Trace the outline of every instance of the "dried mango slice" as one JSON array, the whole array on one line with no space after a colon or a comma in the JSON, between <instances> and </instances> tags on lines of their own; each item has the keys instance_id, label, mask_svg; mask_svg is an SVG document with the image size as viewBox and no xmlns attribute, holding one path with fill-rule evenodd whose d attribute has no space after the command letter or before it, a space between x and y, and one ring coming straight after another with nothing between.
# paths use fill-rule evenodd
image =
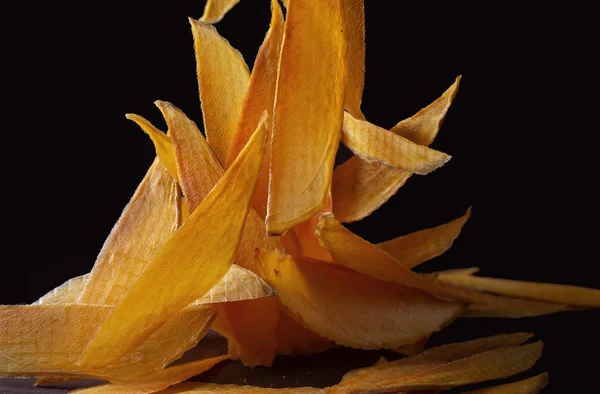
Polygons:
<instances>
[{"instance_id":1,"label":"dried mango slice","mask_svg":"<svg viewBox=\"0 0 600 394\"><path fill-rule=\"evenodd\" d=\"M403 359L388 363L379 363L371 367L353 371L343 378L342 382L333 388L332 392L357 393L371 393L419 390L442 390L485 381L505 378L526 370L533 366L541 355L543 344L540 341L527 345L502 348L479 353L469 357L459 359L455 361L407 359Z\"/></svg>"},{"instance_id":2,"label":"dried mango slice","mask_svg":"<svg viewBox=\"0 0 600 394\"><path fill-rule=\"evenodd\" d=\"M130 394L134 393L139 394L154 393L162 390L168 387L179 383L204 372L210 369L217 364L228 359L228 356L219 356L173 366L157 372L134 383L126 384L108 384L82 389L76 390L72 393L87 394L99 394L103 393L116 394Z\"/></svg>"},{"instance_id":3,"label":"dried mango slice","mask_svg":"<svg viewBox=\"0 0 600 394\"><path fill-rule=\"evenodd\" d=\"M318 239L314 234L319 222L318 216L314 216L304 222L300 223L293 227L293 232L298 240L302 250L301 253L302 256L314 259L326 261L333 261L332 257L326 249L321 246ZM321 211L323 213L332 212L332 200L329 195Z\"/></svg>"},{"instance_id":4,"label":"dried mango slice","mask_svg":"<svg viewBox=\"0 0 600 394\"><path fill-rule=\"evenodd\" d=\"M362 97L364 88L365 70L365 21L364 0L343 0L344 12L348 42L347 54L348 74L346 85L346 94L345 107L356 119L364 119L361 109Z\"/></svg>"},{"instance_id":5,"label":"dried mango slice","mask_svg":"<svg viewBox=\"0 0 600 394\"><path fill-rule=\"evenodd\" d=\"M596 308L600 307L600 290L575 286L555 284L520 281L515 280L481 277L452 272L439 272L437 278L438 280L446 283L492 293L559 304L583 307L589 307Z\"/></svg>"},{"instance_id":6,"label":"dried mango slice","mask_svg":"<svg viewBox=\"0 0 600 394\"><path fill-rule=\"evenodd\" d=\"M72 278L56 288L55 288L40 298L35 302L31 305L53 304L70 303L75 303L79 297L83 289L85 281L88 281L89 274L86 274Z\"/></svg>"},{"instance_id":7,"label":"dried mango slice","mask_svg":"<svg viewBox=\"0 0 600 394\"><path fill-rule=\"evenodd\" d=\"M189 18L194 39L200 97L206 136L208 142L222 165L226 162L235 134L240 113L244 100L249 80L249 70L241 54L231 46L227 40L220 36L214 26Z\"/></svg>"},{"instance_id":8,"label":"dried mango slice","mask_svg":"<svg viewBox=\"0 0 600 394\"><path fill-rule=\"evenodd\" d=\"M186 382L160 392L160 394L207 393L206 394L222 392L224 393L239 394L259 392L260 393L266 393L299 394L324 394L328 393L328 389L324 389L308 387L280 388L266 388L254 386L220 384L192 382Z\"/></svg>"},{"instance_id":9,"label":"dried mango slice","mask_svg":"<svg viewBox=\"0 0 600 394\"><path fill-rule=\"evenodd\" d=\"M108 319L102 326L88 346L81 360L81 365L90 367L106 365L133 349L150 336L153 331L187 305L204 294L226 274L232 263L241 235L262 162L266 135L266 118L263 118L252 138L233 164L202 203L190 216L186 222L167 242L145 268L137 280L123 296ZM119 342L119 346L112 345Z\"/></svg>"},{"instance_id":10,"label":"dried mango slice","mask_svg":"<svg viewBox=\"0 0 600 394\"><path fill-rule=\"evenodd\" d=\"M297 322L284 311L282 311L277 328L277 354L286 355L309 355L316 354L337 346L335 343L327 339L316 334L301 324Z\"/></svg>"},{"instance_id":11,"label":"dried mango slice","mask_svg":"<svg viewBox=\"0 0 600 394\"><path fill-rule=\"evenodd\" d=\"M418 144L390 131L376 126L366 121L354 118L350 113L345 112L343 124L341 141L351 150L365 160L375 160L392 167L416 174L425 175L444 165L451 157L445 153L434 150Z\"/></svg>"},{"instance_id":12,"label":"dried mango slice","mask_svg":"<svg viewBox=\"0 0 600 394\"><path fill-rule=\"evenodd\" d=\"M237 265L232 265L226 275L202 297L194 301L192 305L198 305L214 303L222 303L257 299L261 298L274 296L275 292L262 278L251 271L243 268Z\"/></svg>"},{"instance_id":13,"label":"dried mango slice","mask_svg":"<svg viewBox=\"0 0 600 394\"><path fill-rule=\"evenodd\" d=\"M209 24L213 24L218 22L222 20L226 13L234 7L241 0L207 0L204 11L203 15L200 20L205 23Z\"/></svg>"},{"instance_id":14,"label":"dried mango slice","mask_svg":"<svg viewBox=\"0 0 600 394\"><path fill-rule=\"evenodd\" d=\"M350 159L335 169L332 184L332 192L334 203L334 215L342 222L352 222L360 220L369 215L387 201L410 178L411 174L402 170L395 169L378 162L371 162L363 160L359 156L355 156ZM427 146L432 143L458 90L460 76L455 82L442 96L410 118L402 121L392 128L391 131L416 143Z\"/></svg>"},{"instance_id":15,"label":"dried mango slice","mask_svg":"<svg viewBox=\"0 0 600 394\"><path fill-rule=\"evenodd\" d=\"M314 332L341 345L365 349L394 348L407 344L411 344L445 326L462 312L462 306L438 300L420 291L379 281L341 268L326 262L297 258L274 251L270 252L259 250L257 254L257 262L262 268L265 280L277 291L279 301L283 304L293 317Z\"/></svg>"},{"instance_id":16,"label":"dried mango slice","mask_svg":"<svg viewBox=\"0 0 600 394\"><path fill-rule=\"evenodd\" d=\"M139 115L133 114L126 114L126 118L136 123L151 139L155 147L156 153L162 163L167 169L174 179L178 179L177 166L174 157L172 153L173 149L171 141L168 135L167 135L158 129L147 120Z\"/></svg>"},{"instance_id":17,"label":"dried mango slice","mask_svg":"<svg viewBox=\"0 0 600 394\"><path fill-rule=\"evenodd\" d=\"M257 55L242 108L231 150L225 168L231 164L245 145L252 134L254 125L258 123L263 111L268 110L272 115L275 95L279 57L284 31L284 21L282 12L277 0L271 0L271 7L272 16L269 29ZM268 196L268 191L270 156L266 154L252 206L263 219L266 215L266 208Z\"/></svg>"},{"instance_id":18,"label":"dried mango slice","mask_svg":"<svg viewBox=\"0 0 600 394\"><path fill-rule=\"evenodd\" d=\"M152 165L108 237L95 263L79 299L80 303L103 304L114 304L130 286L132 278L136 278L142 270L155 254L176 231L180 222L180 193L175 180L157 158Z\"/></svg>"},{"instance_id":19,"label":"dried mango slice","mask_svg":"<svg viewBox=\"0 0 600 394\"><path fill-rule=\"evenodd\" d=\"M410 345L405 345L392 350L402 355L407 356L412 356L421 353L425 347L430 337L423 338L416 342Z\"/></svg>"},{"instance_id":20,"label":"dried mango slice","mask_svg":"<svg viewBox=\"0 0 600 394\"><path fill-rule=\"evenodd\" d=\"M547 373L543 373L536 376L523 380L512 383L469 391L464 394L535 394L539 392L548 384L549 376Z\"/></svg>"},{"instance_id":21,"label":"dried mango slice","mask_svg":"<svg viewBox=\"0 0 600 394\"><path fill-rule=\"evenodd\" d=\"M269 234L280 234L315 215L323 207L329 190L342 122L345 97L347 44L342 2L338 0L325 2L318 0L304 0L289 3L279 66L271 145L271 162L269 184L269 195L266 221Z\"/></svg>"},{"instance_id":22,"label":"dried mango slice","mask_svg":"<svg viewBox=\"0 0 600 394\"><path fill-rule=\"evenodd\" d=\"M448 250L460 233L464 225L471 215L471 208L469 208L465 215L450 222L433 228L421 230L410 234L377 244L377 246L392 256L397 262L410 269L414 268L418 265L442 254Z\"/></svg>"}]
</instances>

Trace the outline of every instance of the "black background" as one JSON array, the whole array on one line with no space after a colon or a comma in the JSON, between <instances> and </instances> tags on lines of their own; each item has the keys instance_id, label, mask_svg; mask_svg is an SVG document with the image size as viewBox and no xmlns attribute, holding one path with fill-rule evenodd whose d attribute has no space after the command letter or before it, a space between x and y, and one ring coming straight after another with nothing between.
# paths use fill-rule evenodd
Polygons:
<instances>
[{"instance_id":1,"label":"black background","mask_svg":"<svg viewBox=\"0 0 600 394\"><path fill-rule=\"evenodd\" d=\"M561 283L600 288L597 272L597 157L596 148L599 65L589 10L545 7L531 8L506 4L440 5L366 0L367 74L362 108L368 120L387 129L437 98L462 73L461 88L433 147L454 156L448 164L426 177L414 176L380 211L349 227L373 243L452 220L473 204L473 216L450 252L423 265L423 271L479 265L482 275ZM3 101L2 198L3 220L0 303L29 303L70 277L88 273L103 242L155 155L150 141L124 114L134 111L164 130L164 122L152 102L157 99L171 101L201 125L192 40L187 17L201 17L204 3L197 1L148 2L44 3L4 13L2 93ZM597 310L517 320L503 319L460 320L433 338L434 344L505 332L530 331L546 342L545 355L533 370L550 372L551 384L545 392L569 392L577 388L594 389L600 315ZM270 22L269 0L242 0L216 28L252 63Z\"/></svg>"}]
</instances>

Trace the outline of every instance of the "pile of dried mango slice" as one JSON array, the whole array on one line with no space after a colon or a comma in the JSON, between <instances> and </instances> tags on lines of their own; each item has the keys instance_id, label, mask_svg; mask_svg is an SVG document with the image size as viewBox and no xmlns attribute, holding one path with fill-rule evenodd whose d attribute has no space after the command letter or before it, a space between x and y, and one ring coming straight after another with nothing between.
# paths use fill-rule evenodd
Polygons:
<instances>
[{"instance_id":1,"label":"pile of dried mango slice","mask_svg":"<svg viewBox=\"0 0 600 394\"><path fill-rule=\"evenodd\" d=\"M251 73L241 55L208 23L216 23L240 0L208 0L202 20L190 20L195 46L199 87L206 140L194 122L170 102L156 101L169 127L165 134L139 115L126 115L150 136L158 155L107 239L91 272L66 282L30 305L0 306L0 376L37 377L42 385L89 377L107 380L107 384L79 390L83 393L149 393L256 392L331 393L434 392L512 376L531 367L541 355L542 342L527 343L532 335L524 333L506 334L423 350L429 337L459 317L521 317L600 307L600 290L551 284L531 283L475 276L476 269L446 271L424 275L412 269L448 250L470 216L470 211L448 223L373 245L341 224L360 220L379 208L414 174L425 175L445 164L451 157L430 147L456 94L460 77L434 102L388 131L366 121L361 111L365 59L364 0L285 0L286 12L273 0L270 26ZM326 388L267 389L258 387L182 382L228 359L238 359L248 366L270 365L277 355L309 355L340 346L362 349L389 349L408 357L348 372L337 385ZM228 340L228 354L173 365L186 351L199 345L210 328ZM471 393L536 393L546 385L549 376L543 374L517 382L478 390ZM333 169L340 140L356 155Z\"/></svg>"}]
</instances>

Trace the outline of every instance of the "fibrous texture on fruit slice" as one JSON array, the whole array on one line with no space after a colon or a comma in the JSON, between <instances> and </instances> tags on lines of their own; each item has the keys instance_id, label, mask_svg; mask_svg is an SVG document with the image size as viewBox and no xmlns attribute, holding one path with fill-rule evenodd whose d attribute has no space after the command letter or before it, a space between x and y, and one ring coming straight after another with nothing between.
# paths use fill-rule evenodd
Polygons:
<instances>
[{"instance_id":1,"label":"fibrous texture on fruit slice","mask_svg":"<svg viewBox=\"0 0 600 394\"><path fill-rule=\"evenodd\" d=\"M341 383L333 388L332 392L357 393L370 393L424 390L442 390L485 381L505 378L526 370L533 366L541 355L543 343L539 341L534 343L520 346L512 346L486 351L455 360L431 360L414 358L408 358L386 363L379 363L371 367L352 371L344 377Z\"/></svg>"},{"instance_id":2,"label":"fibrous texture on fruit slice","mask_svg":"<svg viewBox=\"0 0 600 394\"><path fill-rule=\"evenodd\" d=\"M346 85L346 94L345 107L356 119L364 119L361 109L362 98L364 86L365 74L365 19L364 0L343 0L344 12L348 42L347 53L348 73Z\"/></svg>"},{"instance_id":3,"label":"fibrous texture on fruit slice","mask_svg":"<svg viewBox=\"0 0 600 394\"><path fill-rule=\"evenodd\" d=\"M357 119L345 111L341 139L348 148L365 160L375 160L392 167L412 173L424 175L440 167L450 160L450 156L446 154L415 143L406 138L392 132L376 126L366 121Z\"/></svg>"},{"instance_id":4,"label":"fibrous texture on fruit slice","mask_svg":"<svg viewBox=\"0 0 600 394\"><path fill-rule=\"evenodd\" d=\"M282 12L277 0L271 0L271 7L272 15L269 29L256 57L249 84L242 107L233 142L225 168L231 164L251 136L254 126L259 121L263 111L267 110L272 118L276 87L279 57L284 31L284 21ZM263 219L266 215L266 208L267 204L270 160L270 154L266 154L252 206Z\"/></svg>"},{"instance_id":5,"label":"fibrous texture on fruit slice","mask_svg":"<svg viewBox=\"0 0 600 394\"><path fill-rule=\"evenodd\" d=\"M90 274L79 299L80 303L101 304L115 304L131 285L132 280L136 278L157 252L176 231L180 222L180 193L175 179L170 175L165 167L157 158L153 163L106 240Z\"/></svg>"},{"instance_id":6,"label":"fibrous texture on fruit slice","mask_svg":"<svg viewBox=\"0 0 600 394\"><path fill-rule=\"evenodd\" d=\"M75 303L79 297L83 288L85 282L88 278L89 274L73 277L61 285L55 288L37 300L32 305L52 304L71 303Z\"/></svg>"},{"instance_id":7,"label":"fibrous texture on fruit slice","mask_svg":"<svg viewBox=\"0 0 600 394\"><path fill-rule=\"evenodd\" d=\"M190 19L194 40L200 97L206 136L208 142L222 165L226 162L237 127L237 123L248 85L249 77L249 70L241 54L229 44L227 40L220 36L214 27L193 19Z\"/></svg>"},{"instance_id":8,"label":"fibrous texture on fruit slice","mask_svg":"<svg viewBox=\"0 0 600 394\"><path fill-rule=\"evenodd\" d=\"M263 270L264 278L277 292L279 301L283 304L293 317L314 332L341 345L365 349L393 348L407 344L411 344L447 325L451 321L462 311L462 306L442 301L432 297L421 291L383 282L349 271L326 262L297 258L274 251L258 250L257 261Z\"/></svg>"},{"instance_id":9,"label":"fibrous texture on fruit slice","mask_svg":"<svg viewBox=\"0 0 600 394\"><path fill-rule=\"evenodd\" d=\"M301 324L297 322L284 311L281 312L277 329L277 354L286 355L310 355L322 352L326 350L338 346L333 342L316 334Z\"/></svg>"},{"instance_id":10,"label":"fibrous texture on fruit slice","mask_svg":"<svg viewBox=\"0 0 600 394\"><path fill-rule=\"evenodd\" d=\"M464 394L535 394L539 392L548 384L549 376L547 373L543 373L536 376L523 380L512 383L469 391Z\"/></svg>"},{"instance_id":11,"label":"fibrous texture on fruit slice","mask_svg":"<svg viewBox=\"0 0 600 394\"><path fill-rule=\"evenodd\" d=\"M335 169L332 184L332 193L334 204L334 213L340 222L352 222L360 220L369 215L389 199L410 177L411 173L390 167L379 162L362 160L359 156L355 156L350 159ZM460 78L439 98L427 107L422 109L412 117L402 121L392 128L391 131L421 145L427 146L432 143L457 92Z\"/></svg>"},{"instance_id":12,"label":"fibrous texture on fruit slice","mask_svg":"<svg viewBox=\"0 0 600 394\"><path fill-rule=\"evenodd\" d=\"M74 391L74 393L85 394L99 394L103 393L112 394L145 394L158 392L168 387L179 383L204 372L210 369L217 364L229 358L228 356L220 356L191 362L170 367L143 378L133 383L125 384L107 384Z\"/></svg>"},{"instance_id":13,"label":"fibrous texture on fruit slice","mask_svg":"<svg viewBox=\"0 0 600 394\"><path fill-rule=\"evenodd\" d=\"M465 215L450 222L433 228L426 229L377 244L378 247L385 251L394 258L397 262L410 269L414 268L418 265L442 254L448 250L460 233L464 225L470 217L471 209L469 208Z\"/></svg>"},{"instance_id":14,"label":"fibrous texture on fruit slice","mask_svg":"<svg viewBox=\"0 0 600 394\"><path fill-rule=\"evenodd\" d=\"M203 15L200 20L205 23L210 24L216 23L222 20L226 13L236 5L240 0L207 0L204 11Z\"/></svg>"},{"instance_id":15,"label":"fibrous texture on fruit slice","mask_svg":"<svg viewBox=\"0 0 600 394\"><path fill-rule=\"evenodd\" d=\"M338 0L325 2L318 0L289 2L277 82L271 145L271 162L269 184L269 195L266 221L269 234L280 234L315 215L324 205L330 187L335 156L339 142L345 96L346 74L346 54L347 44L342 2Z\"/></svg>"},{"instance_id":16,"label":"fibrous texture on fruit slice","mask_svg":"<svg viewBox=\"0 0 600 394\"><path fill-rule=\"evenodd\" d=\"M332 261L332 257L326 249L321 246L318 239L315 235L315 231L318 225L318 216L314 216L305 221L294 226L292 231L295 235L301 247L301 252L297 254L302 256L314 259L326 261ZM320 213L327 213L332 211L332 200L330 196L328 196L324 205Z\"/></svg>"},{"instance_id":17,"label":"fibrous texture on fruit slice","mask_svg":"<svg viewBox=\"0 0 600 394\"><path fill-rule=\"evenodd\" d=\"M100 366L108 364L143 342L150 334L184 307L204 294L226 274L232 263L241 235L262 162L266 135L266 119L264 118L249 142L229 169L198 208L190 216L186 222L167 242L146 266L135 283L126 292L88 346L81 361L81 365ZM120 343L117 348L113 343Z\"/></svg>"},{"instance_id":18,"label":"fibrous texture on fruit slice","mask_svg":"<svg viewBox=\"0 0 600 394\"><path fill-rule=\"evenodd\" d=\"M458 272L440 272L437 276L438 280L445 283L449 283L454 285L507 296L548 302L552 303L582 307L600 307L600 290L596 289L565 285L521 281L504 279L480 277Z\"/></svg>"},{"instance_id":19,"label":"fibrous texture on fruit slice","mask_svg":"<svg viewBox=\"0 0 600 394\"><path fill-rule=\"evenodd\" d=\"M133 114L126 114L126 118L136 123L151 139L154 145L157 155L162 163L167 169L174 179L178 180L177 169L174 157L172 153L173 148L170 137L158 129L147 120L139 115Z\"/></svg>"},{"instance_id":20,"label":"fibrous texture on fruit slice","mask_svg":"<svg viewBox=\"0 0 600 394\"><path fill-rule=\"evenodd\" d=\"M257 393L292 394L324 394L328 393L328 389L324 389L308 387L280 388L266 388L255 386L253 386L206 383L192 382L185 382L161 392L159 394L172 394L195 393L203 393L207 394L214 393L221 393L242 394L259 392Z\"/></svg>"},{"instance_id":21,"label":"fibrous texture on fruit slice","mask_svg":"<svg viewBox=\"0 0 600 394\"><path fill-rule=\"evenodd\" d=\"M194 301L193 305L198 305L216 303L223 303L257 299L261 298L274 296L275 292L261 277L251 271L236 265L232 265L226 275L204 295L198 299Z\"/></svg>"}]
</instances>

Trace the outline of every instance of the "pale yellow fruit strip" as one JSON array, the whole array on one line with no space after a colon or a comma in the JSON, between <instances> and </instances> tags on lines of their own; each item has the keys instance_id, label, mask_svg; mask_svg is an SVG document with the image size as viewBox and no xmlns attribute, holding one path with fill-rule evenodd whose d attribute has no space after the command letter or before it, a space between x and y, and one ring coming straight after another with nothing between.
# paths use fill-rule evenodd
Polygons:
<instances>
[{"instance_id":1,"label":"pale yellow fruit strip","mask_svg":"<svg viewBox=\"0 0 600 394\"><path fill-rule=\"evenodd\" d=\"M202 297L194 301L193 305L198 305L214 303L220 303L250 300L266 297L274 296L275 292L262 278L251 271L243 268L237 265L232 265L226 275Z\"/></svg>"},{"instance_id":2,"label":"pale yellow fruit strip","mask_svg":"<svg viewBox=\"0 0 600 394\"><path fill-rule=\"evenodd\" d=\"M365 121L354 118L350 113L345 112L341 140L348 148L365 160L374 160L401 170L422 175L428 174L446 163L451 157L446 154L415 143L406 138Z\"/></svg>"},{"instance_id":3,"label":"pale yellow fruit strip","mask_svg":"<svg viewBox=\"0 0 600 394\"><path fill-rule=\"evenodd\" d=\"M222 165L226 162L235 134L240 113L244 100L249 80L249 70L241 54L231 46L227 40L220 36L214 27L190 18L195 48L200 98L206 136L208 142Z\"/></svg>"},{"instance_id":4,"label":"pale yellow fruit strip","mask_svg":"<svg viewBox=\"0 0 600 394\"><path fill-rule=\"evenodd\" d=\"M263 111L268 110L271 120L275 96L279 58L284 31L284 21L282 12L277 0L271 0L271 7L272 15L269 29L257 55L237 126L237 129L225 168L231 164L245 145L252 134L254 125L258 123ZM266 208L267 204L270 160L270 156L268 153L265 157L259 181L252 205L255 210L263 219L266 215Z\"/></svg>"},{"instance_id":5,"label":"pale yellow fruit strip","mask_svg":"<svg viewBox=\"0 0 600 394\"><path fill-rule=\"evenodd\" d=\"M515 347L509 347L492 350L476 354L472 356L448 362L440 361L402 359L388 363L382 363L357 371L352 371L352 377L344 379L338 386L334 387L333 392L358 393L371 393L422 390L444 390L480 382L505 378L529 369L541 357L543 343L539 341L531 344Z\"/></svg>"},{"instance_id":6,"label":"pale yellow fruit strip","mask_svg":"<svg viewBox=\"0 0 600 394\"><path fill-rule=\"evenodd\" d=\"M226 274L230 267L237 249L262 162L267 131L265 117L258 126L256 132L233 164L202 203L190 216L186 222L164 245L121 299L110 316L89 344L81 360L81 365L90 367L107 365L137 346L180 310L204 294Z\"/></svg>"},{"instance_id":7,"label":"pale yellow fruit strip","mask_svg":"<svg viewBox=\"0 0 600 394\"><path fill-rule=\"evenodd\" d=\"M535 394L539 392L548 384L549 378L548 373L543 373L536 376L523 380L512 383L469 391L464 394Z\"/></svg>"},{"instance_id":8,"label":"pale yellow fruit strip","mask_svg":"<svg viewBox=\"0 0 600 394\"><path fill-rule=\"evenodd\" d=\"M207 0L206 3L203 15L200 20L205 23L210 24L217 23L222 20L226 13L234 7L241 0Z\"/></svg>"},{"instance_id":9,"label":"pale yellow fruit strip","mask_svg":"<svg viewBox=\"0 0 600 394\"><path fill-rule=\"evenodd\" d=\"M167 169L174 179L178 179L176 163L172 154L173 149L170 137L158 129L147 120L139 115L133 114L126 114L126 118L136 123L151 139L155 147L156 153L162 163Z\"/></svg>"},{"instance_id":10,"label":"pale yellow fruit strip","mask_svg":"<svg viewBox=\"0 0 600 394\"><path fill-rule=\"evenodd\" d=\"M269 183L269 195L266 221L269 234L280 234L315 215L323 207L330 187L335 157L339 141L342 122L347 70L346 59L347 46L342 1L338 0L325 1L317 0L291 1L288 8L278 76L271 145L271 163Z\"/></svg>"},{"instance_id":11,"label":"pale yellow fruit strip","mask_svg":"<svg viewBox=\"0 0 600 394\"><path fill-rule=\"evenodd\" d=\"M440 255L447 251L452 245L454 241L458 236L471 214L471 208L469 208L465 215L450 222L436 227L422 230L384 242L377 244L377 246L389 254L405 267L411 269L422 263Z\"/></svg>"},{"instance_id":12,"label":"pale yellow fruit strip","mask_svg":"<svg viewBox=\"0 0 600 394\"><path fill-rule=\"evenodd\" d=\"M440 272L437 277L439 281L455 285L492 293L559 304L583 307L590 307L595 308L600 307L600 290L575 286L555 284L531 282L503 279L481 277L452 272Z\"/></svg>"},{"instance_id":13,"label":"pale yellow fruit strip","mask_svg":"<svg viewBox=\"0 0 600 394\"><path fill-rule=\"evenodd\" d=\"M85 281L88 280L89 274L86 274L72 278L56 288L52 290L37 300L32 305L52 304L71 303L76 303L83 289Z\"/></svg>"},{"instance_id":14,"label":"pale yellow fruit strip","mask_svg":"<svg viewBox=\"0 0 600 394\"><path fill-rule=\"evenodd\" d=\"M228 356L219 356L178 365L164 369L133 383L127 384L107 384L73 391L73 393L86 394L99 394L103 393L112 394L144 394L155 393L202 373L210 369L217 364L228 359Z\"/></svg>"},{"instance_id":15,"label":"pale yellow fruit strip","mask_svg":"<svg viewBox=\"0 0 600 394\"><path fill-rule=\"evenodd\" d=\"M176 231L180 222L180 193L176 181L168 172L157 157L155 160L105 242L86 283L78 301L82 303L101 304L115 304L127 290L131 284L157 252Z\"/></svg>"},{"instance_id":16,"label":"pale yellow fruit strip","mask_svg":"<svg viewBox=\"0 0 600 394\"><path fill-rule=\"evenodd\" d=\"M332 190L334 205L334 213L340 222L352 222L360 220L369 215L387 201L410 178L411 173L390 167L379 162L361 160L360 156L355 156L350 159L335 169L333 177ZM402 121L392 128L391 131L421 145L427 146L432 143L458 90L460 76L455 82L442 96L410 118Z\"/></svg>"},{"instance_id":17,"label":"pale yellow fruit strip","mask_svg":"<svg viewBox=\"0 0 600 394\"><path fill-rule=\"evenodd\" d=\"M347 55L348 63L348 75L346 85L346 94L345 107L356 119L365 119L361 111L361 106L365 80L365 19L364 0L343 0L344 11L348 41Z\"/></svg>"},{"instance_id":18,"label":"pale yellow fruit strip","mask_svg":"<svg viewBox=\"0 0 600 394\"><path fill-rule=\"evenodd\" d=\"M268 252L260 249L257 254L257 261L262 267L265 280L277 291L278 299L295 319L317 334L345 346L364 349L394 348L402 345L411 344L445 326L462 312L462 306L438 300L420 291L375 280L363 275L344 270L329 263L289 256L276 251Z\"/></svg>"}]
</instances>

